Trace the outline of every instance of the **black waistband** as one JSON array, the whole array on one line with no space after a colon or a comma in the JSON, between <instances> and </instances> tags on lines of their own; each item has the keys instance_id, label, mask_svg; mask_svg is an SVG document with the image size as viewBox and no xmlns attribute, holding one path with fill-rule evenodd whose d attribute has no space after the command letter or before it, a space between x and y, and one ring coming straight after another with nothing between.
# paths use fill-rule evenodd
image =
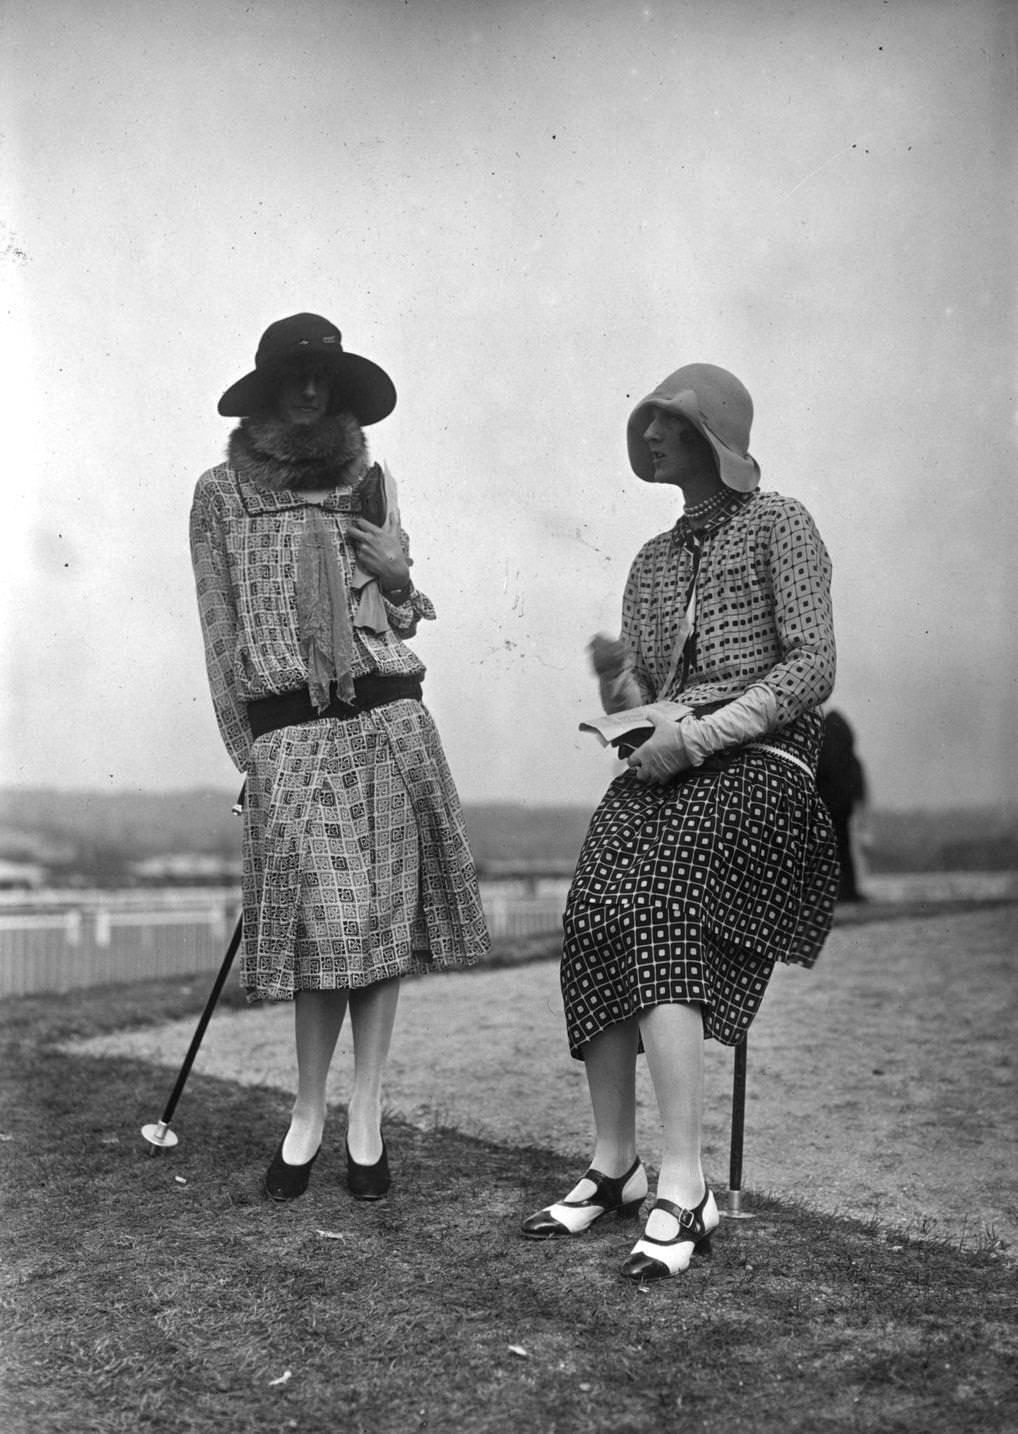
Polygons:
<instances>
[{"instance_id":1,"label":"black waistband","mask_svg":"<svg viewBox=\"0 0 1018 1434\"><path fill-rule=\"evenodd\" d=\"M362 712L404 699L421 701L422 689L420 677L371 673L354 679L355 705L339 701L335 696L335 683L331 687L332 699L326 708L319 710L314 707L306 688L273 695L248 702L247 712L255 738L283 727L311 722L324 718L352 719Z\"/></svg>"}]
</instances>

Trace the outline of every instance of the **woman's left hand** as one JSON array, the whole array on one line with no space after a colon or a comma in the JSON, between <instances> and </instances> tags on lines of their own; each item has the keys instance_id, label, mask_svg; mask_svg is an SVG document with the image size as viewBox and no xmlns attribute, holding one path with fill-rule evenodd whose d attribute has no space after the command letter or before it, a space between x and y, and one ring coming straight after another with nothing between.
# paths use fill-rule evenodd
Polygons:
<instances>
[{"instance_id":1,"label":"woman's left hand","mask_svg":"<svg viewBox=\"0 0 1018 1434\"><path fill-rule=\"evenodd\" d=\"M410 568L400 540L398 523L394 515L390 514L383 525L378 526L361 517L352 518L349 527L349 537L354 549L358 564L368 573L377 579L383 592L405 588L410 582Z\"/></svg>"},{"instance_id":2,"label":"woman's left hand","mask_svg":"<svg viewBox=\"0 0 1018 1434\"><path fill-rule=\"evenodd\" d=\"M627 764L634 769L637 779L642 782L663 785L693 765L686 749L678 723L658 713L650 712L650 719L655 729L651 737L632 753Z\"/></svg>"}]
</instances>

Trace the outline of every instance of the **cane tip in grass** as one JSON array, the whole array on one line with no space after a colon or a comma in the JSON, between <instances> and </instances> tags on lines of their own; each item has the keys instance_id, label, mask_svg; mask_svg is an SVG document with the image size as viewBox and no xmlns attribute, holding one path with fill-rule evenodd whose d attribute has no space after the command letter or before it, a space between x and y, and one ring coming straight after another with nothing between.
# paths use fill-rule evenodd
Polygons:
<instances>
[{"instance_id":1,"label":"cane tip in grass","mask_svg":"<svg viewBox=\"0 0 1018 1434\"><path fill-rule=\"evenodd\" d=\"M178 1138L163 1120L156 1123L149 1123L142 1127L141 1133L148 1146L147 1152L151 1157L174 1147L178 1144Z\"/></svg>"}]
</instances>

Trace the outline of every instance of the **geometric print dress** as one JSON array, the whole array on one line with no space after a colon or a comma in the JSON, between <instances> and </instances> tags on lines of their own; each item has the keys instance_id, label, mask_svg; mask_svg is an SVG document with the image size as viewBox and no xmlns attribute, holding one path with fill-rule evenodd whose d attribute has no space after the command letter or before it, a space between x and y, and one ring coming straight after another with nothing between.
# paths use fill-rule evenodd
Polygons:
<instances>
[{"instance_id":1,"label":"geometric print dress","mask_svg":"<svg viewBox=\"0 0 1018 1434\"><path fill-rule=\"evenodd\" d=\"M829 559L810 516L800 504L770 492L732 496L722 513L696 531L684 520L643 547L629 575L623 603L622 637L635 661L635 674L644 701L680 699L695 710L707 711L763 682L774 692L778 710L775 728L763 737L663 786L641 783L629 767L614 780L592 817L566 902L561 980L569 1049L580 1060L587 1040L659 1003L692 1003L701 1007L705 1036L731 1046L745 1039L777 960L812 966L831 927L838 888L838 864L831 822L813 782L822 729L819 707L834 683ZM695 571L697 587L695 630L679 671L671 659Z\"/></svg>"},{"instance_id":2,"label":"geometric print dress","mask_svg":"<svg viewBox=\"0 0 1018 1434\"><path fill-rule=\"evenodd\" d=\"M326 524L347 584L351 616L355 612L354 557L347 530L360 510L356 491L342 486L314 505L298 491L262 489L223 463L199 478L191 514L191 547L213 704L227 750L246 778L243 849L243 941L240 978L250 1000L290 1000L299 989L357 989L387 978L469 966L485 955L490 945L459 799L435 725L424 704L406 697L348 718L326 717L269 731L254 739L246 703L308 686L295 611L295 558L310 516ZM424 665L406 644L421 618L435 617L430 600L414 589L405 604L385 603L387 631L353 628L352 676L424 677Z\"/></svg>"},{"instance_id":3,"label":"geometric print dress","mask_svg":"<svg viewBox=\"0 0 1018 1434\"><path fill-rule=\"evenodd\" d=\"M245 944L240 977L251 999L286 1000L298 989L357 988L387 978L473 965L488 949L487 931L458 799L433 719L420 702L402 699L349 719L329 718L275 730L254 743L246 788L244 896Z\"/></svg>"}]
</instances>

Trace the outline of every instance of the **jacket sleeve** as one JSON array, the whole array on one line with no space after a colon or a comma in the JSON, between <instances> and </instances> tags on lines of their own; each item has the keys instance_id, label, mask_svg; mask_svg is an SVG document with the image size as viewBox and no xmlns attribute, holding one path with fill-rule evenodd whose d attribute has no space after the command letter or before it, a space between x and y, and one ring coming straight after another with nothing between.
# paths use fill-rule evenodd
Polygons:
<instances>
[{"instance_id":1,"label":"jacket sleeve","mask_svg":"<svg viewBox=\"0 0 1018 1434\"><path fill-rule=\"evenodd\" d=\"M197 485L190 515L190 544L209 685L218 725L229 756L240 772L246 770L253 737L244 702L240 694L237 667L237 609L228 564L221 502L215 488L204 475Z\"/></svg>"},{"instance_id":2,"label":"jacket sleeve","mask_svg":"<svg viewBox=\"0 0 1018 1434\"><path fill-rule=\"evenodd\" d=\"M765 565L769 579L780 656L778 662L758 680L774 694L776 705L774 727L783 727L827 699L834 686L836 656L831 599L831 560L809 512L795 499L786 499L777 511L767 538Z\"/></svg>"}]
</instances>

